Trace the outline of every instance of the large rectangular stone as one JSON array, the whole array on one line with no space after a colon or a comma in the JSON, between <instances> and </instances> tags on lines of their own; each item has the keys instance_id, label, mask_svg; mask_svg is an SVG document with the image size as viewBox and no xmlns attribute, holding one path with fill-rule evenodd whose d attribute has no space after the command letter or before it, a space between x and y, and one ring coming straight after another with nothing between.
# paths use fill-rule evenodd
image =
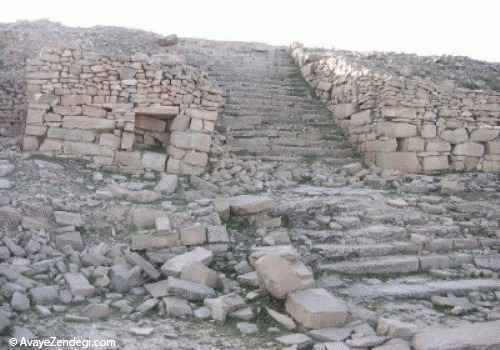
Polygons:
<instances>
[{"instance_id":1,"label":"large rectangular stone","mask_svg":"<svg viewBox=\"0 0 500 350\"><path fill-rule=\"evenodd\" d=\"M422 168L424 172L431 171L436 171L445 170L449 168L449 161L447 155L442 155L444 156L427 156L423 158L423 163Z\"/></svg>"},{"instance_id":2,"label":"large rectangular stone","mask_svg":"<svg viewBox=\"0 0 500 350\"><path fill-rule=\"evenodd\" d=\"M198 263L207 264L211 261L213 257L213 253L205 248L198 247L191 251L174 257L165 262L165 264L161 266L161 271L164 275L169 276L179 277L183 269L187 266L194 263Z\"/></svg>"},{"instance_id":3,"label":"large rectangular stone","mask_svg":"<svg viewBox=\"0 0 500 350\"><path fill-rule=\"evenodd\" d=\"M64 277L73 295L84 296L91 296L95 293L95 288L90 284L85 276L81 273L65 273Z\"/></svg>"},{"instance_id":4,"label":"large rectangular stone","mask_svg":"<svg viewBox=\"0 0 500 350\"><path fill-rule=\"evenodd\" d=\"M26 75L28 79L40 80L49 79L58 79L59 77L59 72L57 71L39 71L35 72L30 72Z\"/></svg>"},{"instance_id":5,"label":"large rectangular stone","mask_svg":"<svg viewBox=\"0 0 500 350\"><path fill-rule=\"evenodd\" d=\"M261 212L270 210L276 206L276 202L271 197L265 196L242 195L238 196L232 197L228 200L230 206L230 210L234 213L238 215L248 215Z\"/></svg>"},{"instance_id":6,"label":"large rectangular stone","mask_svg":"<svg viewBox=\"0 0 500 350\"><path fill-rule=\"evenodd\" d=\"M348 311L348 306L341 300L335 297L327 290L319 288L293 292L288 295L285 304L287 312L297 321L307 328L318 329L329 327L336 327L344 325L347 321Z\"/></svg>"},{"instance_id":7,"label":"large rectangular stone","mask_svg":"<svg viewBox=\"0 0 500 350\"><path fill-rule=\"evenodd\" d=\"M64 141L63 150L64 154L77 155L82 155L99 156L102 154L100 146L96 144L87 142Z\"/></svg>"},{"instance_id":8,"label":"large rectangular stone","mask_svg":"<svg viewBox=\"0 0 500 350\"><path fill-rule=\"evenodd\" d=\"M174 117L179 114L179 107L177 106L149 106L147 107L137 107L132 110L137 114L148 115L158 116L173 117Z\"/></svg>"},{"instance_id":9,"label":"large rectangular stone","mask_svg":"<svg viewBox=\"0 0 500 350\"><path fill-rule=\"evenodd\" d=\"M334 106L333 113L334 117L340 119L344 119L350 116L354 113L355 109L355 104L345 103L343 104L338 104Z\"/></svg>"},{"instance_id":10,"label":"large rectangular stone","mask_svg":"<svg viewBox=\"0 0 500 350\"><path fill-rule=\"evenodd\" d=\"M394 170L399 171L403 173L417 173L421 171L421 167L419 163L415 152L392 152L390 153L381 153L377 154L377 158L376 162L378 166L385 170Z\"/></svg>"},{"instance_id":11,"label":"large rectangular stone","mask_svg":"<svg viewBox=\"0 0 500 350\"><path fill-rule=\"evenodd\" d=\"M401 107L384 107L382 110L382 115L383 117L392 119L393 118L399 118L408 119L413 120L411 119L416 119L417 110L413 108Z\"/></svg>"},{"instance_id":12,"label":"large rectangular stone","mask_svg":"<svg viewBox=\"0 0 500 350\"><path fill-rule=\"evenodd\" d=\"M47 137L55 139L61 139L67 141L91 142L95 141L96 136L93 132L89 131L73 129L66 129L62 128L50 127L47 133Z\"/></svg>"},{"instance_id":13,"label":"large rectangular stone","mask_svg":"<svg viewBox=\"0 0 500 350\"><path fill-rule=\"evenodd\" d=\"M129 261L132 265L136 265L140 267L144 272L154 279L158 279L160 276L160 272L148 261L138 254L134 252L133 252L127 255L127 261Z\"/></svg>"},{"instance_id":14,"label":"large rectangular stone","mask_svg":"<svg viewBox=\"0 0 500 350\"><path fill-rule=\"evenodd\" d=\"M353 126L363 125L371 123L372 119L371 118L371 110L364 110L366 111L359 112L352 115L351 114L350 123Z\"/></svg>"},{"instance_id":15,"label":"large rectangular stone","mask_svg":"<svg viewBox=\"0 0 500 350\"><path fill-rule=\"evenodd\" d=\"M114 120L106 119L102 119L84 116L64 116L62 122L63 128L89 130L111 131L115 129L116 121Z\"/></svg>"},{"instance_id":16,"label":"large rectangular stone","mask_svg":"<svg viewBox=\"0 0 500 350\"><path fill-rule=\"evenodd\" d=\"M175 246L178 240L178 235L164 235L150 234L148 235L141 235L133 237L131 241L131 245L130 250L138 250L157 249Z\"/></svg>"},{"instance_id":17,"label":"large rectangular stone","mask_svg":"<svg viewBox=\"0 0 500 350\"><path fill-rule=\"evenodd\" d=\"M64 106L87 105L88 105L92 103L92 97L88 95L62 95L61 98L61 105Z\"/></svg>"},{"instance_id":18,"label":"large rectangular stone","mask_svg":"<svg viewBox=\"0 0 500 350\"><path fill-rule=\"evenodd\" d=\"M166 154L157 153L151 152L145 152L142 157L142 165L145 169L158 171L163 172L165 171L167 157Z\"/></svg>"},{"instance_id":19,"label":"large rectangular stone","mask_svg":"<svg viewBox=\"0 0 500 350\"><path fill-rule=\"evenodd\" d=\"M218 112L216 111L211 111L196 109L186 109L185 114L186 112L186 115L192 118L196 118L206 120L212 121L216 121L217 120Z\"/></svg>"},{"instance_id":20,"label":"large rectangular stone","mask_svg":"<svg viewBox=\"0 0 500 350\"><path fill-rule=\"evenodd\" d=\"M203 152L209 152L211 143L211 136L208 134L196 132L184 132L174 131L171 135L171 144L176 147L182 149L188 149L195 150Z\"/></svg>"},{"instance_id":21,"label":"large rectangular stone","mask_svg":"<svg viewBox=\"0 0 500 350\"><path fill-rule=\"evenodd\" d=\"M83 105L82 108L82 114L85 116L87 116L99 118L105 118L106 116L106 110L102 108L88 105Z\"/></svg>"},{"instance_id":22,"label":"large rectangular stone","mask_svg":"<svg viewBox=\"0 0 500 350\"><path fill-rule=\"evenodd\" d=\"M453 328L447 328L431 327L415 335L412 339L412 345L414 350L459 350L500 349L500 320L489 322L479 322L460 326Z\"/></svg>"},{"instance_id":23,"label":"large rectangular stone","mask_svg":"<svg viewBox=\"0 0 500 350\"><path fill-rule=\"evenodd\" d=\"M467 142L456 145L452 152L453 155L472 156L476 157L480 157L483 156L484 152L484 147L482 144L475 142Z\"/></svg>"},{"instance_id":24,"label":"large rectangular stone","mask_svg":"<svg viewBox=\"0 0 500 350\"><path fill-rule=\"evenodd\" d=\"M152 117L144 115L137 115L135 121L135 127L139 129L152 131L159 132L164 132L167 124L166 121L162 120Z\"/></svg>"}]
</instances>

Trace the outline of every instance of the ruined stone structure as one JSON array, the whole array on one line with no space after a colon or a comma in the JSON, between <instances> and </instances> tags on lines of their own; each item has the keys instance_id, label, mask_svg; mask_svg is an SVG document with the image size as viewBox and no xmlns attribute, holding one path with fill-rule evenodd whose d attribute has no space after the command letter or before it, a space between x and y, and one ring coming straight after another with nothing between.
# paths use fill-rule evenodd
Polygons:
<instances>
[{"instance_id":1,"label":"ruined stone structure","mask_svg":"<svg viewBox=\"0 0 500 350\"><path fill-rule=\"evenodd\" d=\"M211 142L211 137L222 101L220 89L203 73L181 63L179 56L166 55L151 57L144 55L108 55L82 52L74 49L61 48L42 51L38 58L27 61L27 82L28 108L23 150L36 150L50 155L79 156L91 160L96 165L106 168L115 168L134 173L149 170L165 171L172 173L200 174L206 169Z\"/></svg>"},{"instance_id":2,"label":"ruined stone structure","mask_svg":"<svg viewBox=\"0 0 500 350\"><path fill-rule=\"evenodd\" d=\"M416 80L407 78L411 73L411 69L403 66L398 74L383 74L375 67L369 70L366 66L351 63L349 55L341 52L317 52L305 50L300 44L295 44L290 47L290 52L301 68L301 73L315 88L353 144L358 148L368 162L383 168L415 173L448 170L469 170L500 171L500 165L500 93L492 91L472 90L453 86L452 81L444 81L438 84L428 80Z\"/></svg>"}]
</instances>

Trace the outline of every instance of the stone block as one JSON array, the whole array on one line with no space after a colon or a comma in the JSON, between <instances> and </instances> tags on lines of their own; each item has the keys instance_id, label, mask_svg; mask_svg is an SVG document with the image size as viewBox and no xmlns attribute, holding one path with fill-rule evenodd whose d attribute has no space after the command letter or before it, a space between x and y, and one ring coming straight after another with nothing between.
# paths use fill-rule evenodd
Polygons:
<instances>
[{"instance_id":1,"label":"stone block","mask_svg":"<svg viewBox=\"0 0 500 350\"><path fill-rule=\"evenodd\" d=\"M206 242L207 239L206 228L199 224L191 226L185 227L180 229L180 238L183 245L200 245Z\"/></svg>"},{"instance_id":2,"label":"stone block","mask_svg":"<svg viewBox=\"0 0 500 350\"><path fill-rule=\"evenodd\" d=\"M138 115L135 119L135 126L138 130L139 129L157 132L164 132L167 124L166 121L158 119L153 117L142 115Z\"/></svg>"},{"instance_id":3,"label":"stone block","mask_svg":"<svg viewBox=\"0 0 500 350\"><path fill-rule=\"evenodd\" d=\"M294 319L307 328L316 329L331 327L338 327L343 325L347 322L348 306L341 300L334 297L331 293L324 289L311 289L300 291L296 291L289 294L286 300L285 305L286 310Z\"/></svg>"},{"instance_id":4,"label":"stone block","mask_svg":"<svg viewBox=\"0 0 500 350\"><path fill-rule=\"evenodd\" d=\"M182 162L179 160L172 157L169 157L167 162L166 171L167 173L172 174L181 174L182 172Z\"/></svg>"},{"instance_id":5,"label":"stone block","mask_svg":"<svg viewBox=\"0 0 500 350\"><path fill-rule=\"evenodd\" d=\"M148 261L138 254L134 252L133 252L127 255L127 261L133 265L135 266L139 266L144 272L154 279L158 279L160 276L160 272Z\"/></svg>"},{"instance_id":6,"label":"stone block","mask_svg":"<svg viewBox=\"0 0 500 350\"><path fill-rule=\"evenodd\" d=\"M388 137L395 137L400 138L417 136L417 126L412 124L407 123L387 122L381 122L377 124L377 134L384 135Z\"/></svg>"},{"instance_id":7,"label":"stone block","mask_svg":"<svg viewBox=\"0 0 500 350\"><path fill-rule=\"evenodd\" d=\"M121 66L123 67L118 67L117 69L119 76L120 80L127 80L134 79L136 74L136 70L133 69L128 67L125 67Z\"/></svg>"},{"instance_id":8,"label":"stone block","mask_svg":"<svg viewBox=\"0 0 500 350\"><path fill-rule=\"evenodd\" d=\"M302 286L300 278L288 261L281 257L276 255L268 255L260 258L255 261L255 270L256 268L260 288L266 291L278 299L284 299L288 293L297 290L302 289Z\"/></svg>"},{"instance_id":9,"label":"stone block","mask_svg":"<svg viewBox=\"0 0 500 350\"><path fill-rule=\"evenodd\" d=\"M136 119L137 121L137 117L141 117L141 115L146 115L164 117L174 117L178 115L179 113L179 107L177 106L150 106L146 107L136 107L132 110L137 114Z\"/></svg>"},{"instance_id":10,"label":"stone block","mask_svg":"<svg viewBox=\"0 0 500 350\"><path fill-rule=\"evenodd\" d=\"M403 145L403 149L406 151L411 152L419 152L424 151L425 143L425 142L422 138L418 137L409 137L411 138L404 139Z\"/></svg>"},{"instance_id":11,"label":"stone block","mask_svg":"<svg viewBox=\"0 0 500 350\"><path fill-rule=\"evenodd\" d=\"M96 136L94 132L82 130L72 129L66 129L62 128L50 127L47 133L47 138L60 139L67 141L90 142L95 142Z\"/></svg>"},{"instance_id":12,"label":"stone block","mask_svg":"<svg viewBox=\"0 0 500 350\"><path fill-rule=\"evenodd\" d=\"M468 140L468 136L467 131L463 128L458 128L460 129L450 130L445 130L441 132L440 137L443 140L451 143L452 144L457 144L465 142Z\"/></svg>"},{"instance_id":13,"label":"stone block","mask_svg":"<svg viewBox=\"0 0 500 350\"><path fill-rule=\"evenodd\" d=\"M351 126L356 126L363 125L371 123L372 120L371 115L371 110L364 110L366 111L359 112L351 115L350 122Z\"/></svg>"},{"instance_id":14,"label":"stone block","mask_svg":"<svg viewBox=\"0 0 500 350\"><path fill-rule=\"evenodd\" d=\"M419 163L415 152L392 152L390 153L381 153L377 154L377 158L376 162L378 166L385 170L394 170L399 171L403 173L417 173L421 171L421 167Z\"/></svg>"},{"instance_id":15,"label":"stone block","mask_svg":"<svg viewBox=\"0 0 500 350\"><path fill-rule=\"evenodd\" d=\"M178 183L178 176L176 175L169 175L165 173L161 173L161 177L159 182L157 184L154 189L154 191L159 192L163 194L170 194L174 193L177 187Z\"/></svg>"},{"instance_id":16,"label":"stone block","mask_svg":"<svg viewBox=\"0 0 500 350\"><path fill-rule=\"evenodd\" d=\"M58 292L54 286L38 286L40 287L31 288L30 291L30 295L33 301L37 304L47 304L56 302L59 298Z\"/></svg>"},{"instance_id":17,"label":"stone block","mask_svg":"<svg viewBox=\"0 0 500 350\"><path fill-rule=\"evenodd\" d=\"M53 108L54 113L65 116L78 116L82 114L82 107L80 106L62 106L58 105Z\"/></svg>"},{"instance_id":18,"label":"stone block","mask_svg":"<svg viewBox=\"0 0 500 350\"><path fill-rule=\"evenodd\" d=\"M81 214L64 211L55 211L54 214L55 220L59 225L68 226L72 226L79 227L84 225L84 222L81 216Z\"/></svg>"},{"instance_id":19,"label":"stone block","mask_svg":"<svg viewBox=\"0 0 500 350\"><path fill-rule=\"evenodd\" d=\"M194 263L184 267L181 273L180 279L189 281L203 284L208 286L212 288L216 288L219 283L219 277L217 272L209 268L202 264L198 263Z\"/></svg>"},{"instance_id":20,"label":"stone block","mask_svg":"<svg viewBox=\"0 0 500 350\"><path fill-rule=\"evenodd\" d=\"M61 98L61 105L64 106L87 105L90 105L92 102L92 97L88 95L62 95Z\"/></svg>"},{"instance_id":21,"label":"stone block","mask_svg":"<svg viewBox=\"0 0 500 350\"><path fill-rule=\"evenodd\" d=\"M420 135L423 138L432 138L436 137L436 125L430 124L425 124L421 126Z\"/></svg>"},{"instance_id":22,"label":"stone block","mask_svg":"<svg viewBox=\"0 0 500 350\"><path fill-rule=\"evenodd\" d=\"M172 122L170 126L170 130L173 131L182 131L180 132L186 131L189 127L190 123L190 119L185 113L181 113L175 117Z\"/></svg>"},{"instance_id":23,"label":"stone block","mask_svg":"<svg viewBox=\"0 0 500 350\"><path fill-rule=\"evenodd\" d=\"M25 75L28 79L37 80L46 80L59 79L59 72L57 71L36 71L34 72L29 72Z\"/></svg>"},{"instance_id":24,"label":"stone block","mask_svg":"<svg viewBox=\"0 0 500 350\"><path fill-rule=\"evenodd\" d=\"M449 161L447 156L443 155L444 156L427 156L423 158L423 161L422 168L424 172L431 171L437 171L449 169L450 166Z\"/></svg>"},{"instance_id":25,"label":"stone block","mask_svg":"<svg viewBox=\"0 0 500 350\"><path fill-rule=\"evenodd\" d=\"M141 152L116 152L115 157L115 161L119 164L120 164L136 168L142 168L141 156Z\"/></svg>"},{"instance_id":26,"label":"stone block","mask_svg":"<svg viewBox=\"0 0 500 350\"><path fill-rule=\"evenodd\" d=\"M82 310L82 315L91 318L91 319L102 318L108 317L110 313L109 304L99 303L97 304L92 304L85 306Z\"/></svg>"},{"instance_id":27,"label":"stone block","mask_svg":"<svg viewBox=\"0 0 500 350\"><path fill-rule=\"evenodd\" d=\"M145 152L142 156L142 167L148 170L154 170L158 171L163 172L165 171L166 161L167 157L166 154L157 153L151 152Z\"/></svg>"},{"instance_id":28,"label":"stone block","mask_svg":"<svg viewBox=\"0 0 500 350\"><path fill-rule=\"evenodd\" d=\"M58 140L49 138L46 138L40 146L39 150L42 152L50 152L59 151L63 149L64 142L62 140Z\"/></svg>"},{"instance_id":29,"label":"stone block","mask_svg":"<svg viewBox=\"0 0 500 350\"><path fill-rule=\"evenodd\" d=\"M63 146L63 150L64 154L75 155L81 155L98 156L102 155L100 146L94 143L84 142L68 141L64 141Z\"/></svg>"},{"instance_id":30,"label":"stone block","mask_svg":"<svg viewBox=\"0 0 500 350\"><path fill-rule=\"evenodd\" d=\"M229 242L229 238L225 224L220 226L208 226L207 229L207 238L209 243L225 243Z\"/></svg>"},{"instance_id":31,"label":"stone block","mask_svg":"<svg viewBox=\"0 0 500 350\"><path fill-rule=\"evenodd\" d=\"M191 121L190 126L190 130L192 131L199 132L203 132L203 120L196 118L192 118Z\"/></svg>"},{"instance_id":32,"label":"stone block","mask_svg":"<svg viewBox=\"0 0 500 350\"><path fill-rule=\"evenodd\" d=\"M25 135L30 136L41 136L45 135L47 128L47 126L43 125L26 125L25 130Z\"/></svg>"},{"instance_id":33,"label":"stone block","mask_svg":"<svg viewBox=\"0 0 500 350\"><path fill-rule=\"evenodd\" d=\"M401 107L384 107L382 110L382 117L390 119L397 118L413 120L416 119L417 110L413 108Z\"/></svg>"},{"instance_id":34,"label":"stone block","mask_svg":"<svg viewBox=\"0 0 500 350\"><path fill-rule=\"evenodd\" d=\"M203 152L191 151L192 152L187 152L182 160L185 164L192 165L200 167L205 167L208 161L208 157L207 153Z\"/></svg>"},{"instance_id":35,"label":"stone block","mask_svg":"<svg viewBox=\"0 0 500 350\"><path fill-rule=\"evenodd\" d=\"M116 124L116 120L105 119L101 119L84 116L64 116L62 120L62 127L70 129L92 130L103 131L110 131L114 130Z\"/></svg>"},{"instance_id":36,"label":"stone block","mask_svg":"<svg viewBox=\"0 0 500 350\"><path fill-rule=\"evenodd\" d=\"M131 245L130 250L138 250L159 249L168 247L175 246L179 238L177 234L166 235L151 234L147 235L142 235L136 236L131 239Z\"/></svg>"},{"instance_id":37,"label":"stone block","mask_svg":"<svg viewBox=\"0 0 500 350\"><path fill-rule=\"evenodd\" d=\"M430 327L416 334L412 339L412 348L416 350L438 350L493 349L500 348L500 320L489 322L481 322L463 325L453 328Z\"/></svg>"},{"instance_id":38,"label":"stone block","mask_svg":"<svg viewBox=\"0 0 500 350\"><path fill-rule=\"evenodd\" d=\"M21 222L21 218L22 218L21 212L13 207L9 206L2 206L4 207L0 207L0 227L16 228Z\"/></svg>"},{"instance_id":39,"label":"stone block","mask_svg":"<svg viewBox=\"0 0 500 350\"><path fill-rule=\"evenodd\" d=\"M109 288L114 291L119 293L126 292L140 285L141 281L140 275L141 269L139 266L135 266L129 270L127 266L121 265L115 265L110 268L109 276L110 280Z\"/></svg>"},{"instance_id":40,"label":"stone block","mask_svg":"<svg viewBox=\"0 0 500 350\"><path fill-rule=\"evenodd\" d=\"M122 135L120 148L126 150L131 150L133 146L135 139L135 134L131 132L123 132Z\"/></svg>"},{"instance_id":41,"label":"stone block","mask_svg":"<svg viewBox=\"0 0 500 350\"><path fill-rule=\"evenodd\" d=\"M228 220L230 215L230 207L229 203L227 199L222 197L217 197L212 200L212 202L221 220L224 221Z\"/></svg>"},{"instance_id":42,"label":"stone block","mask_svg":"<svg viewBox=\"0 0 500 350\"><path fill-rule=\"evenodd\" d=\"M206 265L211 261L213 257L213 253L210 251L201 247L197 247L191 251L174 257L166 261L164 265L161 266L161 271L164 275L169 276L179 277L183 269L187 266L194 263L201 263Z\"/></svg>"},{"instance_id":43,"label":"stone block","mask_svg":"<svg viewBox=\"0 0 500 350\"><path fill-rule=\"evenodd\" d=\"M348 103L345 103L341 104L337 104L334 106L333 113L334 117L340 119L344 119L350 116L354 113L355 109L355 105Z\"/></svg>"},{"instance_id":44,"label":"stone block","mask_svg":"<svg viewBox=\"0 0 500 350\"><path fill-rule=\"evenodd\" d=\"M82 113L85 117L86 116L98 118L106 118L106 110L102 108L89 105L83 105L82 108Z\"/></svg>"},{"instance_id":45,"label":"stone block","mask_svg":"<svg viewBox=\"0 0 500 350\"><path fill-rule=\"evenodd\" d=\"M472 131L472 132L469 140L478 142L495 140L500 134L500 129L495 129L482 128Z\"/></svg>"},{"instance_id":46,"label":"stone block","mask_svg":"<svg viewBox=\"0 0 500 350\"><path fill-rule=\"evenodd\" d=\"M218 116L218 112L216 111L211 111L196 109L186 109L185 113L188 117L211 121L216 121Z\"/></svg>"},{"instance_id":47,"label":"stone block","mask_svg":"<svg viewBox=\"0 0 500 350\"><path fill-rule=\"evenodd\" d=\"M450 142L438 141L428 141L427 143L426 141L426 146L425 151L428 152L450 152L451 150L451 144Z\"/></svg>"},{"instance_id":48,"label":"stone block","mask_svg":"<svg viewBox=\"0 0 500 350\"><path fill-rule=\"evenodd\" d=\"M84 247L80 233L76 231L72 231L74 232L70 232L58 235L55 239L56 247L61 250L63 246L70 245L74 251L82 251Z\"/></svg>"},{"instance_id":49,"label":"stone block","mask_svg":"<svg viewBox=\"0 0 500 350\"><path fill-rule=\"evenodd\" d=\"M32 109L28 109L26 120L26 124L29 125L42 125L44 122L44 118L45 112L44 110Z\"/></svg>"},{"instance_id":50,"label":"stone block","mask_svg":"<svg viewBox=\"0 0 500 350\"><path fill-rule=\"evenodd\" d=\"M23 150L26 151L34 150L38 149L39 145L39 142L37 137L33 136L25 136L23 139ZM61 147L62 149L62 145L61 143Z\"/></svg>"},{"instance_id":51,"label":"stone block","mask_svg":"<svg viewBox=\"0 0 500 350\"><path fill-rule=\"evenodd\" d=\"M192 309L188 301L177 297L172 297L164 297L163 300L165 307L166 315L176 317L189 317L193 315Z\"/></svg>"},{"instance_id":52,"label":"stone block","mask_svg":"<svg viewBox=\"0 0 500 350\"><path fill-rule=\"evenodd\" d=\"M455 147L452 152L453 155L469 156L474 157L479 157L483 156L484 152L484 147L482 144L475 142L464 142L466 143L461 143L455 146Z\"/></svg>"},{"instance_id":53,"label":"stone block","mask_svg":"<svg viewBox=\"0 0 500 350\"><path fill-rule=\"evenodd\" d=\"M121 138L113 134L101 134L99 141L99 145L102 146L109 147L115 149L119 149L121 145Z\"/></svg>"},{"instance_id":54,"label":"stone block","mask_svg":"<svg viewBox=\"0 0 500 350\"><path fill-rule=\"evenodd\" d=\"M64 277L73 295L78 296L91 296L95 293L95 288L91 285L89 283L86 277L81 273L64 273Z\"/></svg>"},{"instance_id":55,"label":"stone block","mask_svg":"<svg viewBox=\"0 0 500 350\"><path fill-rule=\"evenodd\" d=\"M489 141L487 142L486 143L486 153L489 155L496 155L500 154L500 141Z\"/></svg>"},{"instance_id":56,"label":"stone block","mask_svg":"<svg viewBox=\"0 0 500 350\"><path fill-rule=\"evenodd\" d=\"M276 206L276 202L271 197L265 196L243 195L238 195L240 196L235 196L228 199L230 210L237 215L249 215L253 214L258 213L272 209Z\"/></svg>"},{"instance_id":57,"label":"stone block","mask_svg":"<svg viewBox=\"0 0 500 350\"><path fill-rule=\"evenodd\" d=\"M169 294L186 300L203 300L207 298L213 298L217 295L213 288L203 284L179 279L169 276L167 280L167 290Z\"/></svg>"}]
</instances>

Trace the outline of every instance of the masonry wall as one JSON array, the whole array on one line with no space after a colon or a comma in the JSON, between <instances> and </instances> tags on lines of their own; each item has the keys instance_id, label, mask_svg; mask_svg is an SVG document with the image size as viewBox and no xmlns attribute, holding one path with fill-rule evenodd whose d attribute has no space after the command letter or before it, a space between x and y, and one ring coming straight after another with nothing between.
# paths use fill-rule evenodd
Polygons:
<instances>
[{"instance_id":1,"label":"masonry wall","mask_svg":"<svg viewBox=\"0 0 500 350\"><path fill-rule=\"evenodd\" d=\"M432 172L452 169L457 170L469 170L500 171L500 93L470 90L457 88L443 84L439 85L429 82L416 83L402 76L389 76L361 67L350 65L342 55L331 54L327 56L317 55L304 49L301 45L294 44L289 49L292 56L301 68L301 73L317 91L351 141L363 155L368 162L386 169L398 170L404 172Z\"/></svg>"},{"instance_id":2,"label":"masonry wall","mask_svg":"<svg viewBox=\"0 0 500 350\"><path fill-rule=\"evenodd\" d=\"M27 61L27 92L28 108L23 149L51 155L76 156L91 160L97 166L136 173L145 170L165 171L169 173L200 174L206 169L211 142L211 135L222 103L221 90L203 73L183 64L178 56L168 55L150 57L142 54L113 56L93 53L84 53L75 49L60 48L41 51L38 58Z\"/></svg>"},{"instance_id":3,"label":"masonry wall","mask_svg":"<svg viewBox=\"0 0 500 350\"><path fill-rule=\"evenodd\" d=\"M0 128L13 128L11 127L20 128L24 123L26 112L25 89L25 81L14 76L10 76L7 74L0 74Z\"/></svg>"}]
</instances>

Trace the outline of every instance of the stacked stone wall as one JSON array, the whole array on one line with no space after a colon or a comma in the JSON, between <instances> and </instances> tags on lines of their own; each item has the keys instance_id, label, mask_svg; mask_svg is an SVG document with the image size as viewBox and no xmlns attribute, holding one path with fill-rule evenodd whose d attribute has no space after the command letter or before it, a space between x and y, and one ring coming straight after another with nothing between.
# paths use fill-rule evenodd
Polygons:
<instances>
[{"instance_id":1,"label":"stacked stone wall","mask_svg":"<svg viewBox=\"0 0 500 350\"><path fill-rule=\"evenodd\" d=\"M382 74L374 70L350 64L344 55L332 53L325 55L307 51L301 45L293 44L289 49L292 56L301 68L301 73L316 90L351 141L365 157L366 161L384 168L413 173L449 170L469 170L500 171L500 94L492 91L472 90L454 87L450 82L436 83L429 81L416 81L402 76Z\"/></svg>"},{"instance_id":2,"label":"stacked stone wall","mask_svg":"<svg viewBox=\"0 0 500 350\"><path fill-rule=\"evenodd\" d=\"M18 79L14 77L4 75L0 75L0 128L20 128L24 123L26 113L25 90L25 81L22 79Z\"/></svg>"},{"instance_id":3,"label":"stacked stone wall","mask_svg":"<svg viewBox=\"0 0 500 350\"><path fill-rule=\"evenodd\" d=\"M36 151L51 155L76 156L91 160L94 165L106 168L116 168L128 172L140 172L144 170L155 170L176 173L199 174L206 170L211 142L211 137L223 100L221 96L222 91L203 73L182 63L180 57L175 55L149 56L143 54L129 55L109 55L83 52L73 49L60 48L43 50L38 57L27 61L27 94L28 106L23 150Z\"/></svg>"}]
</instances>

